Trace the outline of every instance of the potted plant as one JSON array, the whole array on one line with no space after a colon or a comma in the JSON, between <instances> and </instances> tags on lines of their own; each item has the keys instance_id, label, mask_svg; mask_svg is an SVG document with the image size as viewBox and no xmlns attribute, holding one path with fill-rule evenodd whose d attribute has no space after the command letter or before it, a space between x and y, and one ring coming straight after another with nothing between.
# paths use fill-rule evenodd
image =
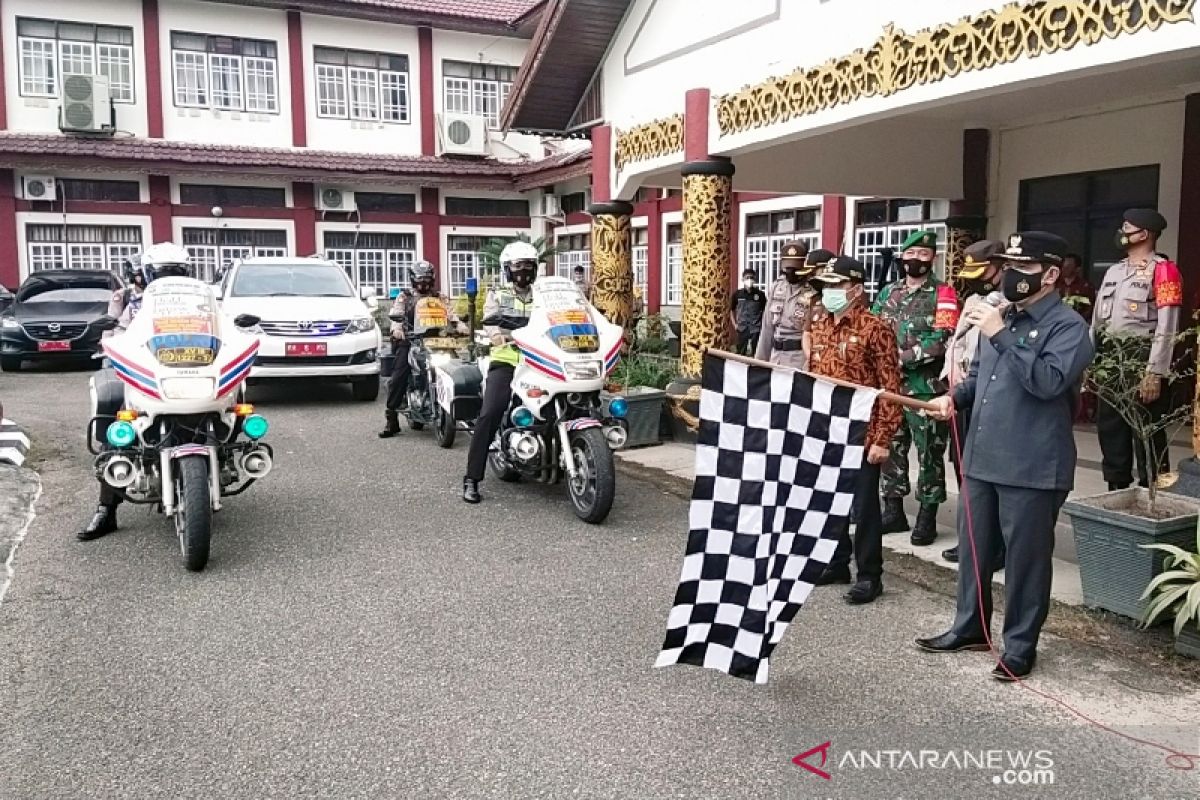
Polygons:
<instances>
[{"instance_id":1,"label":"potted plant","mask_svg":"<svg viewBox=\"0 0 1200 800\"><path fill-rule=\"evenodd\" d=\"M1142 592L1163 569L1164 554L1150 545L1185 546L1196 528L1200 502L1191 497L1161 492L1157 481L1150 481L1149 487L1125 489L1068 501L1063 507L1072 521L1085 605L1106 609L1135 619L1143 617L1147 607ZM1175 433L1192 420L1192 404L1183 404L1155 420L1140 399L1140 388L1148 361L1149 341L1144 337L1105 333L1097 349L1097 355L1086 380L1086 387L1105 403L1113 407L1132 428L1134 441L1142 447L1146 464L1155 464L1166 455L1155 447L1155 436L1163 433L1168 444ZM1164 377L1164 392L1171 381L1187 376L1180 371Z\"/></svg>"},{"instance_id":2,"label":"potted plant","mask_svg":"<svg viewBox=\"0 0 1200 800\"><path fill-rule=\"evenodd\" d=\"M635 352L624 358L609 377L602 398L607 402L617 396L624 397L628 406L626 417L628 432L626 447L638 447L660 444L661 422L665 397L664 388L670 381L675 368L671 366L670 359L664 360L649 354Z\"/></svg>"},{"instance_id":3,"label":"potted plant","mask_svg":"<svg viewBox=\"0 0 1200 800\"><path fill-rule=\"evenodd\" d=\"M1149 600L1144 617L1144 626L1149 626L1168 611L1174 614L1175 649L1179 654L1200 659L1200 554L1200 523L1196 528L1196 552L1190 552L1174 545L1164 544L1152 544L1144 547L1165 553L1164 571L1153 579L1142 594L1142 600Z\"/></svg>"}]
</instances>

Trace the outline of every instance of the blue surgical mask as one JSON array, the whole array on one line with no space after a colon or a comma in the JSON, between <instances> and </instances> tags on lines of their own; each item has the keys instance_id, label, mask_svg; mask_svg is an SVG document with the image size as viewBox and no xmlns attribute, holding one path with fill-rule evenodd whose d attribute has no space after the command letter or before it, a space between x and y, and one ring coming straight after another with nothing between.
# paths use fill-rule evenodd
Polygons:
<instances>
[{"instance_id":1,"label":"blue surgical mask","mask_svg":"<svg viewBox=\"0 0 1200 800\"><path fill-rule=\"evenodd\" d=\"M849 306L851 301L846 288L826 288L822 291L821 298L821 302L829 312L836 314L844 310Z\"/></svg>"}]
</instances>

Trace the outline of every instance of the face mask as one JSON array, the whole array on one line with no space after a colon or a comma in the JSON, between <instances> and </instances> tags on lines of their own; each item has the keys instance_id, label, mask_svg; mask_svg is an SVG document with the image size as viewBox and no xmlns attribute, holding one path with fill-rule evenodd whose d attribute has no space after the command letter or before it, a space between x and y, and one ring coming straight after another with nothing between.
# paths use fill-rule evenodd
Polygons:
<instances>
[{"instance_id":1,"label":"face mask","mask_svg":"<svg viewBox=\"0 0 1200 800\"><path fill-rule=\"evenodd\" d=\"M429 283L422 282L415 285L416 291L420 294L426 295L431 293L433 290L433 285Z\"/></svg>"},{"instance_id":2,"label":"face mask","mask_svg":"<svg viewBox=\"0 0 1200 800\"><path fill-rule=\"evenodd\" d=\"M1003 295L1009 302L1020 302L1039 292L1042 287L1044 273L1029 274L1013 269L1009 269L1004 272L1003 279Z\"/></svg>"},{"instance_id":3,"label":"face mask","mask_svg":"<svg viewBox=\"0 0 1200 800\"><path fill-rule=\"evenodd\" d=\"M996 286L993 279L977 279L966 282L966 288L968 293L974 295L986 295L996 290Z\"/></svg>"},{"instance_id":4,"label":"face mask","mask_svg":"<svg viewBox=\"0 0 1200 800\"><path fill-rule=\"evenodd\" d=\"M912 277L922 277L929 273L932 268L932 262L915 259L907 259L903 261L906 274Z\"/></svg>"},{"instance_id":5,"label":"face mask","mask_svg":"<svg viewBox=\"0 0 1200 800\"><path fill-rule=\"evenodd\" d=\"M752 290L755 286L755 281L752 279L746 279L743 283L744 288L748 290Z\"/></svg>"},{"instance_id":6,"label":"face mask","mask_svg":"<svg viewBox=\"0 0 1200 800\"><path fill-rule=\"evenodd\" d=\"M795 270L785 270L783 273L785 280L792 285L798 285L801 281L801 275Z\"/></svg>"},{"instance_id":7,"label":"face mask","mask_svg":"<svg viewBox=\"0 0 1200 800\"><path fill-rule=\"evenodd\" d=\"M846 288L825 288L822 293L821 301L825 308L832 313L836 314L845 310L851 304L851 299Z\"/></svg>"},{"instance_id":8,"label":"face mask","mask_svg":"<svg viewBox=\"0 0 1200 800\"><path fill-rule=\"evenodd\" d=\"M514 272L512 281L515 286L522 289L527 288L532 284L534 276L530 273L525 271L521 271L517 272Z\"/></svg>"},{"instance_id":9,"label":"face mask","mask_svg":"<svg viewBox=\"0 0 1200 800\"><path fill-rule=\"evenodd\" d=\"M1136 243L1132 241L1130 237L1138 235L1140 231L1127 232L1122 229L1118 229L1114 237L1114 243L1118 249L1124 250L1128 249Z\"/></svg>"}]
</instances>

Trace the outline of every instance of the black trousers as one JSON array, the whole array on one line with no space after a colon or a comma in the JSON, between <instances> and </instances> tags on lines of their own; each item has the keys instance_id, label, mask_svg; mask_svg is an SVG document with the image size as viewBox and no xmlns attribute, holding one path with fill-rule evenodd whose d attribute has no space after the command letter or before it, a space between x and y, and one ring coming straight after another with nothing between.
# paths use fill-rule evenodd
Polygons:
<instances>
[{"instance_id":1,"label":"black trousers","mask_svg":"<svg viewBox=\"0 0 1200 800\"><path fill-rule=\"evenodd\" d=\"M739 330L737 336L737 352L742 355L746 355L753 356L756 351L761 330Z\"/></svg>"},{"instance_id":2,"label":"black trousers","mask_svg":"<svg viewBox=\"0 0 1200 800\"><path fill-rule=\"evenodd\" d=\"M394 358L392 372L388 380L388 388L386 402L386 407L389 412L396 412L406 404L409 379L411 370L409 359L411 344L405 340L392 340L392 351Z\"/></svg>"},{"instance_id":3,"label":"black trousers","mask_svg":"<svg viewBox=\"0 0 1200 800\"><path fill-rule=\"evenodd\" d=\"M829 565L831 569L848 568L852 553L857 564L857 579L879 581L882 575L883 556L882 545L882 522L879 491L880 465L869 464L864 457L863 464L859 471L854 504L857 515L857 524L852 543L849 530L851 521L846 521L839 535L837 547Z\"/></svg>"},{"instance_id":4,"label":"black trousers","mask_svg":"<svg viewBox=\"0 0 1200 800\"><path fill-rule=\"evenodd\" d=\"M962 466L960 462L961 455L965 453L967 436L970 429L971 412L969 408L961 411L957 411L952 421L953 428L952 435L948 448L950 457L960 491L963 484Z\"/></svg>"},{"instance_id":5,"label":"black trousers","mask_svg":"<svg viewBox=\"0 0 1200 800\"><path fill-rule=\"evenodd\" d=\"M1169 455L1166 431L1160 430L1152 438L1152 447L1156 464L1148 477L1144 442L1135 438L1133 431L1128 424L1113 407L1101 399L1098 403L1096 424L1102 456L1102 472L1106 482L1125 486L1133 484L1133 469L1136 461L1138 482L1143 488L1161 473L1169 471ZM1164 384L1163 393L1158 400L1145 406L1155 420L1161 419L1168 409L1170 401Z\"/></svg>"},{"instance_id":6,"label":"black trousers","mask_svg":"<svg viewBox=\"0 0 1200 800\"><path fill-rule=\"evenodd\" d=\"M101 481L98 504L114 508L124 502L118 492L107 484Z\"/></svg>"},{"instance_id":7,"label":"black trousers","mask_svg":"<svg viewBox=\"0 0 1200 800\"><path fill-rule=\"evenodd\" d=\"M508 364L493 363L489 370L479 415L475 423L474 430L468 451L468 457L465 477L477 481L483 481L489 447L511 402L511 384L515 368Z\"/></svg>"},{"instance_id":8,"label":"black trousers","mask_svg":"<svg viewBox=\"0 0 1200 800\"><path fill-rule=\"evenodd\" d=\"M1035 655L1041 629L1048 613L1051 596L1052 558L1058 513L1067 496L1065 491L1022 488L991 483L968 477L960 496L958 511L958 533L960 565L958 576L957 609L952 632L958 636L975 638L989 630L992 611L992 567L997 549L1005 546L1005 617L1003 634L1005 654L1027 660Z\"/></svg>"}]
</instances>

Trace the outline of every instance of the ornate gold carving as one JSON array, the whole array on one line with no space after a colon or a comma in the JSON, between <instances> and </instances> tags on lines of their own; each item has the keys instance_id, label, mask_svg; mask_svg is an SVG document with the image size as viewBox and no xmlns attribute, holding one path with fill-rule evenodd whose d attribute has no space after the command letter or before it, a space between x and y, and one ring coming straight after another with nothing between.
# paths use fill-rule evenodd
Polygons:
<instances>
[{"instance_id":1,"label":"ornate gold carving","mask_svg":"<svg viewBox=\"0 0 1200 800\"><path fill-rule=\"evenodd\" d=\"M684 117L681 113L670 117L654 120L624 131L618 131L616 137L614 159L617 170L621 170L629 163L648 160L684 151Z\"/></svg>"},{"instance_id":2,"label":"ornate gold carving","mask_svg":"<svg viewBox=\"0 0 1200 800\"><path fill-rule=\"evenodd\" d=\"M731 339L729 312L730 304L730 286L732 178L724 175L692 174L683 177L684 202L683 239L683 292L682 313L681 372L684 377L699 378L702 371L704 352L711 347L725 348Z\"/></svg>"},{"instance_id":3,"label":"ornate gold carving","mask_svg":"<svg viewBox=\"0 0 1200 800\"><path fill-rule=\"evenodd\" d=\"M717 98L717 118L721 136L779 123L867 97L891 95L914 86L928 84L966 72L977 71L1023 58L1058 52L1143 30L1155 30L1164 24L1192 21L1195 0L1037 0L1026 3L1009 3L1001 8L909 34L888 25L873 45L811 68L799 68L788 75L774 78Z\"/></svg>"},{"instance_id":4,"label":"ornate gold carving","mask_svg":"<svg viewBox=\"0 0 1200 800\"><path fill-rule=\"evenodd\" d=\"M964 282L960 279L959 274L963 266L963 254L966 248L983 238L983 231L963 228L949 228L948 233L948 242L946 254L946 272L948 281L952 284L961 299L964 295L966 287Z\"/></svg>"},{"instance_id":5,"label":"ornate gold carving","mask_svg":"<svg viewBox=\"0 0 1200 800\"><path fill-rule=\"evenodd\" d=\"M631 241L630 216L622 214L598 214L592 217L591 238L591 250L593 281L591 301L611 323L621 326L625 331L624 336L627 350L632 335L631 324L633 313L633 274L631 256Z\"/></svg>"}]
</instances>

